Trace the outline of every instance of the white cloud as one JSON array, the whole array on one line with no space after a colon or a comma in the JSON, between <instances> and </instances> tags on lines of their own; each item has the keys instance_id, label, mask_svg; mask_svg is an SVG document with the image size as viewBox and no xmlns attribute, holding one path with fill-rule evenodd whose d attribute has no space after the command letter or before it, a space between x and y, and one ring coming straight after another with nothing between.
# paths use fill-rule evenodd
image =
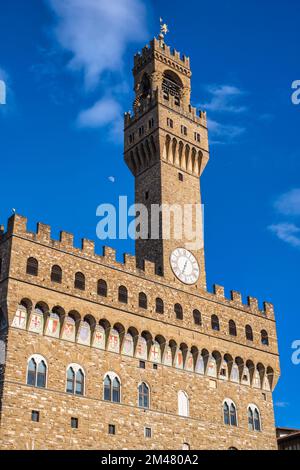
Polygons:
<instances>
[{"instance_id":1,"label":"white cloud","mask_svg":"<svg viewBox=\"0 0 300 470\"><path fill-rule=\"evenodd\" d=\"M0 105L6 105L7 87L7 83L6 83L8 78L7 74L4 69L0 68Z\"/></svg>"},{"instance_id":2,"label":"white cloud","mask_svg":"<svg viewBox=\"0 0 300 470\"><path fill-rule=\"evenodd\" d=\"M296 216L300 215L300 190L299 188L295 188L288 192L283 194L276 200L274 205L277 211L280 213L285 215Z\"/></svg>"},{"instance_id":3,"label":"white cloud","mask_svg":"<svg viewBox=\"0 0 300 470\"><path fill-rule=\"evenodd\" d=\"M201 105L204 109L212 111L220 112L241 113L247 111L247 107L236 104L237 99L241 97L245 94L242 90L234 86L228 85L210 85L205 87L212 96L210 101Z\"/></svg>"},{"instance_id":4,"label":"white cloud","mask_svg":"<svg viewBox=\"0 0 300 470\"><path fill-rule=\"evenodd\" d=\"M68 64L70 69L84 73L85 83L88 88L96 86L102 74L106 71L121 71L123 63L123 56L128 43L138 42L144 39L146 34L146 10L142 0L45 0L56 15L57 23L54 32L57 40L63 49L71 53L72 57Z\"/></svg>"},{"instance_id":5,"label":"white cloud","mask_svg":"<svg viewBox=\"0 0 300 470\"><path fill-rule=\"evenodd\" d=\"M268 227L270 231L274 233L279 239L285 242L294 247L300 248L300 228L295 225L296 224L286 223L278 223L280 224L275 224Z\"/></svg>"},{"instance_id":6,"label":"white cloud","mask_svg":"<svg viewBox=\"0 0 300 470\"><path fill-rule=\"evenodd\" d=\"M81 112L78 117L78 123L79 127L98 128L109 126L110 128L110 138L123 138L122 132L123 126L122 111L120 103L112 97L104 97L104 98L95 103L92 107Z\"/></svg>"},{"instance_id":7,"label":"white cloud","mask_svg":"<svg viewBox=\"0 0 300 470\"><path fill-rule=\"evenodd\" d=\"M216 144L233 143L238 136L245 132L245 128L238 126L226 124L221 123L211 119L208 119L208 128L212 137L211 144Z\"/></svg>"},{"instance_id":8,"label":"white cloud","mask_svg":"<svg viewBox=\"0 0 300 470\"><path fill-rule=\"evenodd\" d=\"M279 401L275 403L275 406L279 408L285 408L289 406L289 403L287 402Z\"/></svg>"}]
</instances>

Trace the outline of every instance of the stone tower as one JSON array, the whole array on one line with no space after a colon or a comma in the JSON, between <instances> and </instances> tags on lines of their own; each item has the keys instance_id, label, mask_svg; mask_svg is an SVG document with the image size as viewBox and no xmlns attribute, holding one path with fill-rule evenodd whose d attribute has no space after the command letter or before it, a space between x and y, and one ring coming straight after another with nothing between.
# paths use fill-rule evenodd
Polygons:
<instances>
[{"instance_id":1,"label":"stone tower","mask_svg":"<svg viewBox=\"0 0 300 470\"><path fill-rule=\"evenodd\" d=\"M198 112L191 105L191 71L189 58L168 47L161 35L160 39L155 39L141 53L135 56L133 72L135 93L134 114L125 113L125 160L135 178L135 196L136 204L143 204L147 207L149 216L145 237L136 241L136 256L141 266L145 259L156 263L156 272L170 279L181 273L171 268L170 259L175 250L174 262L182 254L175 249L187 248L191 246L184 217L188 217L188 210L192 211L191 235L197 232L195 206L191 210L191 205L201 204L201 197L199 179L209 159L209 152L206 113ZM186 281L190 284L196 284L200 287L206 288L203 238L194 249L189 251L196 258L198 266L196 274ZM159 238L154 240L150 230L152 220L156 220L153 205L166 205L160 216ZM183 224L181 232L175 235L172 223L180 225L171 208L180 207ZM171 231L167 231L169 219L171 223ZM185 257L178 263L184 266Z\"/></svg>"},{"instance_id":2,"label":"stone tower","mask_svg":"<svg viewBox=\"0 0 300 470\"><path fill-rule=\"evenodd\" d=\"M183 207L201 202L199 179L209 158L206 116L190 106L191 76L189 59L171 51L160 36L134 58L135 93L134 114L125 114L125 160L135 178L136 202L150 209L143 228L147 236L136 241L136 256L125 254L122 263L112 248L106 247L99 255L92 240L83 239L81 247L75 246L73 234L61 231L59 239L53 237L51 227L40 222L35 231L28 230L26 218L14 213L5 227L0 224L0 449L92 449L96 450L119 449L186 450L205 449L277 449L272 394L280 374L274 306L266 301L261 307L257 298L249 296L245 304L241 293L234 291L226 298L224 286L214 285L213 292L206 288L203 246L190 248L187 234L167 236L168 212L162 210L160 231L154 240L146 223L153 217L155 205ZM198 228L191 217L193 230Z\"/></svg>"}]
</instances>

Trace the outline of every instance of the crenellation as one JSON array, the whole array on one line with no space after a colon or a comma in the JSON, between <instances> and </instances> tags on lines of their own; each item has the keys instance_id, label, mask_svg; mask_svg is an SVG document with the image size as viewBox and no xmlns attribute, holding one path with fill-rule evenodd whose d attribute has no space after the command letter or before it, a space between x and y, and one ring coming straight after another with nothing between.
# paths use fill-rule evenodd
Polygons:
<instances>
[{"instance_id":1,"label":"crenellation","mask_svg":"<svg viewBox=\"0 0 300 470\"><path fill-rule=\"evenodd\" d=\"M136 272L136 257L130 254L127 254L127 253L123 255L124 259L124 264L126 269L131 272Z\"/></svg>"},{"instance_id":2,"label":"crenellation","mask_svg":"<svg viewBox=\"0 0 300 470\"><path fill-rule=\"evenodd\" d=\"M225 297L225 288L222 286L221 286L214 284L213 287L213 291L216 296L224 299Z\"/></svg>"},{"instance_id":3,"label":"crenellation","mask_svg":"<svg viewBox=\"0 0 300 470\"><path fill-rule=\"evenodd\" d=\"M247 299L247 303L250 308L250 309L252 312L257 314L260 313L259 305L258 303L258 299L250 296L248 296Z\"/></svg>"},{"instance_id":4,"label":"crenellation","mask_svg":"<svg viewBox=\"0 0 300 470\"><path fill-rule=\"evenodd\" d=\"M63 231L61 231L60 234L59 244L62 249L67 249L65 250L73 249L74 247L74 235L70 233Z\"/></svg>"},{"instance_id":5,"label":"crenellation","mask_svg":"<svg viewBox=\"0 0 300 470\"><path fill-rule=\"evenodd\" d=\"M39 222L37 225L37 229L36 238L37 241L49 243L51 239L51 227L48 225Z\"/></svg>"},{"instance_id":6,"label":"crenellation","mask_svg":"<svg viewBox=\"0 0 300 470\"><path fill-rule=\"evenodd\" d=\"M95 255L95 242L84 238L83 240L82 238L82 252L87 255L87 256L92 257Z\"/></svg>"},{"instance_id":7,"label":"crenellation","mask_svg":"<svg viewBox=\"0 0 300 470\"><path fill-rule=\"evenodd\" d=\"M242 299L242 294L239 292L232 290L230 292L231 301L232 301L237 304L240 305L242 305L243 304Z\"/></svg>"},{"instance_id":8,"label":"crenellation","mask_svg":"<svg viewBox=\"0 0 300 470\"><path fill-rule=\"evenodd\" d=\"M106 262L107 261L109 263L116 263L116 250L110 247L106 246L104 246L103 249L103 256Z\"/></svg>"},{"instance_id":9,"label":"crenellation","mask_svg":"<svg viewBox=\"0 0 300 470\"><path fill-rule=\"evenodd\" d=\"M271 319L275 319L275 315L274 306L272 303L268 302L264 302L263 305L264 312L267 317Z\"/></svg>"}]
</instances>

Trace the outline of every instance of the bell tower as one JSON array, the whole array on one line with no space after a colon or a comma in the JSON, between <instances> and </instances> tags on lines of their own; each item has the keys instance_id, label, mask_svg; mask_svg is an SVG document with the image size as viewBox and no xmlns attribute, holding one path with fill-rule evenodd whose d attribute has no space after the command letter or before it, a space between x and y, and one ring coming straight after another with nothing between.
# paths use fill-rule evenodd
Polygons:
<instances>
[{"instance_id":1,"label":"bell tower","mask_svg":"<svg viewBox=\"0 0 300 470\"><path fill-rule=\"evenodd\" d=\"M206 289L204 250L202 232L196 235L201 238L201 243L194 246L190 235L200 229L196 221L195 205L201 206L200 177L209 159L209 152L206 113L197 110L191 106L191 71L189 58L166 45L164 38L167 31L166 25L162 25L161 33L158 39L154 38L141 52L135 55L133 69L135 98L133 106L134 112L125 114L125 130L124 155L125 161L135 178L135 203L144 205L148 211L148 221L141 238L136 240L136 255L138 264L141 268L145 259L156 263L157 274L161 274L170 279ZM186 225L180 228L179 212ZM159 224L159 228L153 237L153 227ZM163 208L158 215L158 206Z\"/></svg>"}]
</instances>

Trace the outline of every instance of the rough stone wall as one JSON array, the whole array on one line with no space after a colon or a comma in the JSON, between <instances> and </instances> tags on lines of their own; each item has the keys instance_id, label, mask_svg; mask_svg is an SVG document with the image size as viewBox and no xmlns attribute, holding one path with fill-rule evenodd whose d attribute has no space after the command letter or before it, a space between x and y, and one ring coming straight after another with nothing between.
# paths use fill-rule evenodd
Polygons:
<instances>
[{"instance_id":1,"label":"rough stone wall","mask_svg":"<svg viewBox=\"0 0 300 470\"><path fill-rule=\"evenodd\" d=\"M180 449L186 441L192 448L207 449L224 449L231 447L255 449L276 448L272 395L269 391L180 370L160 364L156 371L148 360L145 370L140 369L138 359L28 332L10 328L9 332L0 435L2 448L95 448L99 449L134 448ZM97 323L104 318L112 325L121 324L126 332L132 326L140 334L146 331L154 338L163 335L167 342L174 340L178 346L184 343L190 351L194 345L199 350L218 351L223 358L226 354L269 367L274 371L274 387L279 374L276 331L272 308L268 304L264 313L259 310L255 299L249 299L250 306L242 305L239 293L232 293L233 300L225 300L223 288L216 286L214 295L201 289L183 287L175 280L170 282L159 276L135 270L128 257L127 267L113 262L113 252L95 262L93 253L78 256L76 251L54 247L47 235L42 239L40 226L39 242L36 235L19 231L19 235L13 238L7 299L9 322L10 326L18 305L23 298L31 299L33 306L42 301L50 311L55 306L61 306L66 313L76 309L82 319L88 314L94 317ZM27 359L33 354L42 354L48 362L48 382L45 391L26 386ZM84 397L73 397L65 393L66 366L71 363L79 363L86 373L86 392ZM122 401L120 405L103 402L103 375L112 370L120 376L122 385ZM222 404L226 397L237 403L238 428L223 425ZM137 386L143 380L149 384L151 391L151 410L143 411L137 407ZM262 432L248 432L247 407L250 403L256 404L261 412ZM190 399L190 418L178 418L178 390L186 390ZM26 259L31 255L39 260L39 276L35 277L26 274ZM49 280L52 264L59 264L63 271L63 283L57 286ZM78 270L86 274L86 290L82 292L73 288L74 275ZM96 282L100 277L108 282L108 298L97 297ZM120 284L127 286L129 294L129 305L119 304L117 294ZM141 290L148 295L148 311L138 308L138 294ZM154 303L158 295L165 301L165 315L155 313ZM212 331L210 321L211 313L219 314L221 328L219 332ZM184 314L183 321L175 320L174 301L182 303ZM238 334L235 339L228 335L228 319L236 320ZM192 313L195 307L202 312L203 326L194 326ZM254 343L245 341L244 328L249 323L254 330ZM270 346L260 345L260 332L263 327L269 332ZM40 423L30 422L32 409L40 411ZM79 418L79 430L73 430L70 426L70 417ZM145 426L152 427L153 437L148 439L143 438ZM108 435L108 424L116 424L117 436Z\"/></svg>"}]
</instances>

